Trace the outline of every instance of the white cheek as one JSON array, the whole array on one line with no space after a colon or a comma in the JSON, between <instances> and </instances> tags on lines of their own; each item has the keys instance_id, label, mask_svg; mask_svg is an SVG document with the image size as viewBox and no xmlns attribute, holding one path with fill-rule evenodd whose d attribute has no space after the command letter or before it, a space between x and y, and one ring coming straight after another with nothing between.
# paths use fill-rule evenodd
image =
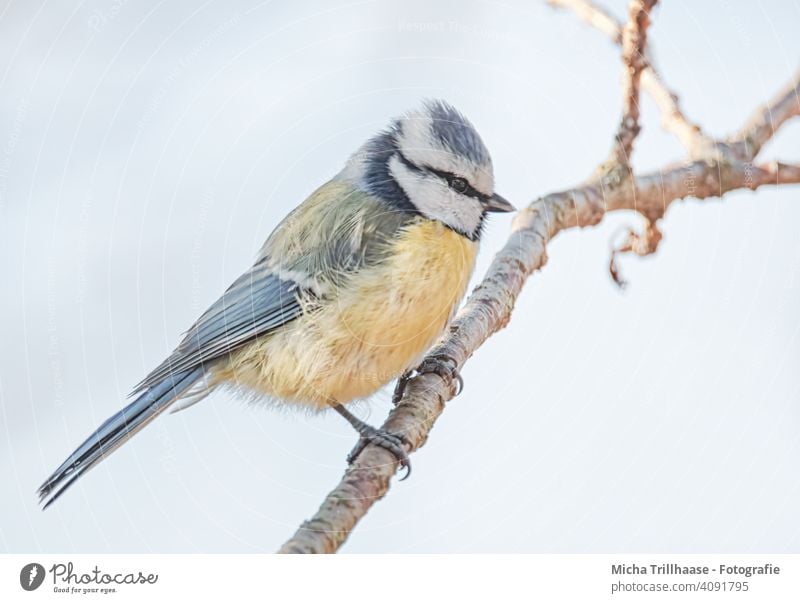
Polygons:
<instances>
[{"instance_id":1,"label":"white cheek","mask_svg":"<svg viewBox=\"0 0 800 603\"><path fill-rule=\"evenodd\" d=\"M483 211L479 202L473 198L457 194L448 187L437 177L427 177L409 169L398 158L394 157L390 161L390 170L392 175L408 196L411 201L422 214L429 218L438 220L460 232L471 233L475 231L480 223Z\"/></svg>"},{"instance_id":2,"label":"white cheek","mask_svg":"<svg viewBox=\"0 0 800 603\"><path fill-rule=\"evenodd\" d=\"M398 146L409 160L418 165L425 165L443 171L467 176L477 189L489 195L493 190L493 179L491 165L481 167L477 166L465 158L455 155L449 150L441 145L432 133L432 120L428 117L419 116L405 120L398 141Z\"/></svg>"}]
</instances>

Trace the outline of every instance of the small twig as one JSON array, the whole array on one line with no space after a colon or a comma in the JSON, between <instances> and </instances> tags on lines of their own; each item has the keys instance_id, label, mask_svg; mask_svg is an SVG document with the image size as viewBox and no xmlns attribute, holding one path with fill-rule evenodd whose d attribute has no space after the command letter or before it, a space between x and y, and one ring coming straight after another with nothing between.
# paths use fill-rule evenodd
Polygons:
<instances>
[{"instance_id":1,"label":"small twig","mask_svg":"<svg viewBox=\"0 0 800 603\"><path fill-rule=\"evenodd\" d=\"M547 3L556 8L562 8L572 10L581 19L593 27L603 32L610 37L615 44L622 45L622 24L612 15L607 11L594 4L588 0L547 0Z\"/></svg>"},{"instance_id":2,"label":"small twig","mask_svg":"<svg viewBox=\"0 0 800 603\"><path fill-rule=\"evenodd\" d=\"M661 116L661 125L664 130L674 135L684 148L690 158L709 156L719 150L718 143L712 138L704 133L702 129L687 118L680 107L678 96L666 87L651 58L649 67L642 75L642 85L657 105Z\"/></svg>"},{"instance_id":3,"label":"small twig","mask_svg":"<svg viewBox=\"0 0 800 603\"><path fill-rule=\"evenodd\" d=\"M655 101L662 117L662 127L677 137L691 158L709 156L718 143L705 134L699 126L688 119L680 106L678 96L668 89L661 78L652 58L653 53L651 48L647 53L648 63L641 75L641 86ZM553 7L570 9L584 21L609 36L613 42L619 45L622 43L622 25L609 13L589 0L547 0Z\"/></svg>"},{"instance_id":4,"label":"small twig","mask_svg":"<svg viewBox=\"0 0 800 603\"><path fill-rule=\"evenodd\" d=\"M660 242L663 236L655 221L648 220L645 228L640 234L632 229L628 230L625 240L618 246L612 248L609 263L609 271L613 281L623 290L628 284L621 275L616 259L619 254L628 253L633 253L641 257L653 254L657 251Z\"/></svg>"},{"instance_id":5,"label":"small twig","mask_svg":"<svg viewBox=\"0 0 800 603\"><path fill-rule=\"evenodd\" d=\"M658 0L631 0L629 7L629 18L622 35L622 58L624 66L623 84L623 107L622 116L609 159L612 166L628 168L634 142L640 131L639 119L640 115L640 103L639 99L641 74L647 65L645 54L647 41L647 29L650 24L650 12Z\"/></svg>"},{"instance_id":6,"label":"small twig","mask_svg":"<svg viewBox=\"0 0 800 603\"><path fill-rule=\"evenodd\" d=\"M800 116L800 71L799 69L793 80L777 93L770 102L757 110L738 134L729 140L741 159L752 159L758 155L762 148L777 132L784 123L794 117Z\"/></svg>"}]
</instances>

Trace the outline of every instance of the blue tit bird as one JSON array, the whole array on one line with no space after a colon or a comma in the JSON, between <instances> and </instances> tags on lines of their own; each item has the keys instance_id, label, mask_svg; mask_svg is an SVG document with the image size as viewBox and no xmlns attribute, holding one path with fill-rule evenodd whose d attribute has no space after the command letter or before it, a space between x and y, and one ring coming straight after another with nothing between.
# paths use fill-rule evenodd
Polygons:
<instances>
[{"instance_id":1,"label":"blue tit bird","mask_svg":"<svg viewBox=\"0 0 800 603\"><path fill-rule=\"evenodd\" d=\"M263 245L253 266L238 278L186 333L174 352L133 389L133 401L106 421L62 463L37 491L46 509L80 477L172 405L175 411L196 403L221 386L318 411L334 409L352 424L361 436L348 460L352 461L370 442L391 451L408 471L410 467L402 436L371 427L346 409L348 403L368 397L398 377L400 387L447 326L464 295L472 273L487 212L513 212L513 206L494 191L493 167L489 152L472 124L459 112L443 101L428 101L364 143L336 176L315 191L280 223ZM440 371L441 365L419 369Z\"/></svg>"}]
</instances>

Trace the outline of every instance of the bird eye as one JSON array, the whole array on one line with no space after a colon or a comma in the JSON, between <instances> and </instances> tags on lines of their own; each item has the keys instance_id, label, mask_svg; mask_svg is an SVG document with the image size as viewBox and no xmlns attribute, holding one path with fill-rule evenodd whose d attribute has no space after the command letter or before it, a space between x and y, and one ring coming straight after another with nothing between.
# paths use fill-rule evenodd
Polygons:
<instances>
[{"instance_id":1,"label":"bird eye","mask_svg":"<svg viewBox=\"0 0 800 603\"><path fill-rule=\"evenodd\" d=\"M455 177L451 179L450 184L451 188L457 192L462 193L466 192L469 186L467 181L463 178L459 177Z\"/></svg>"}]
</instances>

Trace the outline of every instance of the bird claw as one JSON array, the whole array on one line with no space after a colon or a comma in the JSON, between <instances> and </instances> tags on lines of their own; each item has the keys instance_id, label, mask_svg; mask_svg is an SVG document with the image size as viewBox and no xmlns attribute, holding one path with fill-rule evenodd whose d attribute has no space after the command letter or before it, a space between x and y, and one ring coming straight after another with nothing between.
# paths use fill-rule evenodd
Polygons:
<instances>
[{"instance_id":1,"label":"bird claw","mask_svg":"<svg viewBox=\"0 0 800 603\"><path fill-rule=\"evenodd\" d=\"M453 380L456 384L456 390L453 396L458 396L463 390L464 382L457 367L456 361L447 355L427 356L417 368L406 372L399 377L392 399L393 405L397 406L401 400L408 384L414 377L424 374L436 374L446 381Z\"/></svg>"},{"instance_id":2,"label":"bird claw","mask_svg":"<svg viewBox=\"0 0 800 603\"><path fill-rule=\"evenodd\" d=\"M404 372L399 378L392 396L392 403L395 407L399 404L405 392L406 387L414 375L414 370Z\"/></svg>"},{"instance_id":3,"label":"bird claw","mask_svg":"<svg viewBox=\"0 0 800 603\"><path fill-rule=\"evenodd\" d=\"M411 473L411 462L404 446L409 445L409 441L405 436L398 434L394 434L384 430L367 425L361 430L359 440L356 445L347 457L348 464L352 464L361 454L368 444L372 444L388 451L393 454L399 463L401 468L406 470L405 475L399 479L402 481L409 477Z\"/></svg>"}]
</instances>

